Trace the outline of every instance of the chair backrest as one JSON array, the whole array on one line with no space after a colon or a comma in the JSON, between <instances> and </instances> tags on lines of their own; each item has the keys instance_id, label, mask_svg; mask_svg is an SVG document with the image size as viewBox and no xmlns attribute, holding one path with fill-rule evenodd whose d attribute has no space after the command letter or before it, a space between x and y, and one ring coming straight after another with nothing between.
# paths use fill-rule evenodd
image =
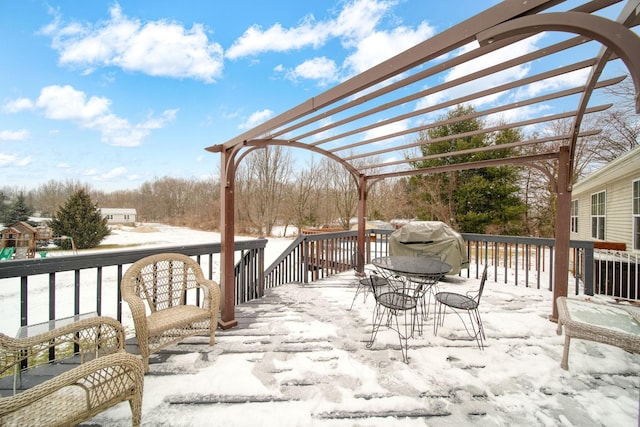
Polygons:
<instances>
[{"instance_id":1,"label":"chair backrest","mask_svg":"<svg viewBox=\"0 0 640 427\"><path fill-rule=\"evenodd\" d=\"M477 297L477 302L479 305L484 288L488 273L488 265L485 265L482 276L481 277L480 285Z\"/></svg>"},{"instance_id":2,"label":"chair backrest","mask_svg":"<svg viewBox=\"0 0 640 427\"><path fill-rule=\"evenodd\" d=\"M381 294L391 291L392 287L388 279L374 273L369 276L370 281L369 285L373 293L376 300Z\"/></svg>"},{"instance_id":3,"label":"chair backrest","mask_svg":"<svg viewBox=\"0 0 640 427\"><path fill-rule=\"evenodd\" d=\"M149 256L137 261L130 266L123 277L122 284L123 295L127 293L131 293L146 301L151 311L153 312L171 307L187 304L187 290L198 288L198 284L205 279L198 263L186 255L170 253Z\"/></svg>"}]
</instances>

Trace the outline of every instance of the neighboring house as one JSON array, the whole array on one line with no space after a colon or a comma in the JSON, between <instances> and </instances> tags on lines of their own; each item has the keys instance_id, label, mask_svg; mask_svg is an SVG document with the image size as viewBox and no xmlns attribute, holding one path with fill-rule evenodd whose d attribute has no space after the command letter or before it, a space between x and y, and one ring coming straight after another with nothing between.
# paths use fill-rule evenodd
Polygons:
<instances>
[{"instance_id":1,"label":"neighboring house","mask_svg":"<svg viewBox=\"0 0 640 427\"><path fill-rule=\"evenodd\" d=\"M136 222L136 218L137 214L136 209L120 208L100 208L101 215L107 218L109 224L132 224Z\"/></svg>"},{"instance_id":2,"label":"neighboring house","mask_svg":"<svg viewBox=\"0 0 640 427\"><path fill-rule=\"evenodd\" d=\"M573 185L571 208L571 239L626 243L626 251L640 251L640 146L613 161L584 179Z\"/></svg>"}]
</instances>

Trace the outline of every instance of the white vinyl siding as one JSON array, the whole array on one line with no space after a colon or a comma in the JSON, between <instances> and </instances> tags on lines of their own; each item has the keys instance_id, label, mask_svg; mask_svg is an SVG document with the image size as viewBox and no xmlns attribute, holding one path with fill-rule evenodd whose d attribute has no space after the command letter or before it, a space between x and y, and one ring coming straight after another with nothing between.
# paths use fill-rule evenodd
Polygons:
<instances>
[{"instance_id":1,"label":"white vinyl siding","mask_svg":"<svg viewBox=\"0 0 640 427\"><path fill-rule=\"evenodd\" d=\"M579 205L578 220L578 233L571 232L571 239L586 240L601 240L597 237L592 237L592 195L600 193L606 193L606 205L604 215L599 218L606 218L604 223L605 227L604 236L608 242L625 243L628 251L640 251L637 241L640 224L636 218L639 201L633 201L634 191L640 191L640 167L640 146L573 185L571 200L577 200Z\"/></svg>"}]
</instances>

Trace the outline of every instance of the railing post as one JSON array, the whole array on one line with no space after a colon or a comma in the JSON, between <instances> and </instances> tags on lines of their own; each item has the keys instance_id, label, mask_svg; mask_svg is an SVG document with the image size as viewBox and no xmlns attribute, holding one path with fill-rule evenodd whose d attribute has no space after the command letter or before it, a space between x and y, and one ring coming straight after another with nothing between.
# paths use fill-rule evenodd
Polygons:
<instances>
[{"instance_id":1,"label":"railing post","mask_svg":"<svg viewBox=\"0 0 640 427\"><path fill-rule=\"evenodd\" d=\"M584 287L584 294L594 296L594 246L592 241L591 245L583 249L584 253L583 279Z\"/></svg>"}]
</instances>

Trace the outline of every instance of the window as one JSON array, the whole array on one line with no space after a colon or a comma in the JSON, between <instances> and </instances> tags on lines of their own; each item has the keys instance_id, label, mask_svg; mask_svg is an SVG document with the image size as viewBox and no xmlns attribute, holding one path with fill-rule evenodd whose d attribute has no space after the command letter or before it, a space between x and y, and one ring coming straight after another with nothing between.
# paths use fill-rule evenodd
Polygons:
<instances>
[{"instance_id":1,"label":"window","mask_svg":"<svg viewBox=\"0 0 640 427\"><path fill-rule=\"evenodd\" d=\"M578 200L577 199L571 201L571 232L573 232L577 233L578 231Z\"/></svg>"},{"instance_id":2,"label":"window","mask_svg":"<svg viewBox=\"0 0 640 427\"><path fill-rule=\"evenodd\" d=\"M124 216L124 220L129 220L130 218L128 214L125 214Z\"/></svg>"},{"instance_id":3,"label":"window","mask_svg":"<svg viewBox=\"0 0 640 427\"><path fill-rule=\"evenodd\" d=\"M633 250L640 250L640 179L632 182L632 210L633 232Z\"/></svg>"},{"instance_id":4,"label":"window","mask_svg":"<svg viewBox=\"0 0 640 427\"><path fill-rule=\"evenodd\" d=\"M591 195L591 221L592 225L591 230L591 237L600 240L605 240L605 223L606 201L606 193L603 191Z\"/></svg>"}]
</instances>

